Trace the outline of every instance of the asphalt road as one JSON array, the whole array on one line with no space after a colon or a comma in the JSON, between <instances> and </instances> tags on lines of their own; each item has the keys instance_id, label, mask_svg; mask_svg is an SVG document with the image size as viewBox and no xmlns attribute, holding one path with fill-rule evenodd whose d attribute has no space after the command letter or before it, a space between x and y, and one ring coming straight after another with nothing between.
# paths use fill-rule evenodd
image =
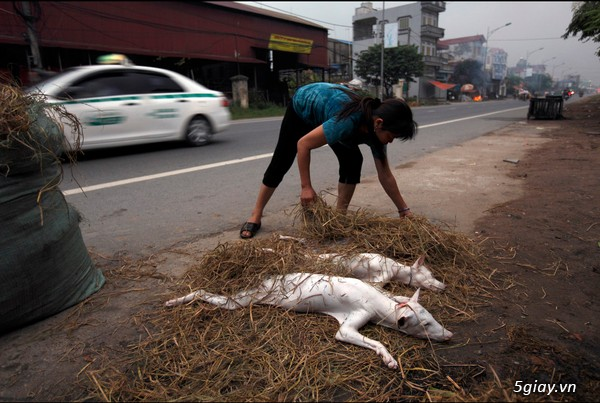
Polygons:
<instances>
[{"instance_id":1,"label":"asphalt road","mask_svg":"<svg viewBox=\"0 0 600 403\"><path fill-rule=\"evenodd\" d=\"M176 143L166 143L140 147L130 147L89 152L73 166L64 165L65 175L61 187L67 199L84 216L80 226L86 245L97 253L108 257L120 252L135 256L142 256L178 243L239 228L251 211L261 179L275 145L281 118L268 118L255 120L235 121L228 130L215 136L214 142L204 147L192 148ZM528 103L516 100L504 100L414 108L415 119L420 128L415 140L406 143L395 142L388 147L388 153L393 167L437 150L467 141L515 122L526 120ZM337 185L337 162L327 146L312 152L312 174L315 190L334 192ZM299 176L294 165L269 204L266 213L294 208L299 199ZM364 147L363 178L376 175L369 149Z\"/></svg>"}]
</instances>

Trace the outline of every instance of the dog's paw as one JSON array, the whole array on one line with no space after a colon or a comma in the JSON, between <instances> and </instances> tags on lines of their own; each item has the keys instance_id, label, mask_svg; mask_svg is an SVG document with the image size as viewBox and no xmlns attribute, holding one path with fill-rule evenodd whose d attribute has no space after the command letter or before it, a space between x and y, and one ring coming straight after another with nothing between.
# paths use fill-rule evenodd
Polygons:
<instances>
[{"instance_id":1,"label":"dog's paw","mask_svg":"<svg viewBox=\"0 0 600 403\"><path fill-rule=\"evenodd\" d=\"M399 365L397 361L391 357L390 356L390 361L389 361L386 363L389 368L392 369L398 369Z\"/></svg>"},{"instance_id":2,"label":"dog's paw","mask_svg":"<svg viewBox=\"0 0 600 403\"><path fill-rule=\"evenodd\" d=\"M398 363L392 356L389 352L385 351L381 351L380 357L381 356L382 357L384 364L386 364L389 368L393 369L397 369L399 365L398 364Z\"/></svg>"}]
</instances>

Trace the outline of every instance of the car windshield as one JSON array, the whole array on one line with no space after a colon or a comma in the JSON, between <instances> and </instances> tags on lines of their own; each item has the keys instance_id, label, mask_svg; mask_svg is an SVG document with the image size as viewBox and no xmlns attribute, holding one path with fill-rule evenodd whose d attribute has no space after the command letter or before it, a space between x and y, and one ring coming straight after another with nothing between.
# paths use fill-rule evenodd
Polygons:
<instances>
[{"instance_id":1,"label":"car windshield","mask_svg":"<svg viewBox=\"0 0 600 403\"><path fill-rule=\"evenodd\" d=\"M39 89L45 86L49 83L59 80L64 76L74 71L79 69L79 67L71 67L62 71L51 75L37 82L32 84L25 89L26 92L30 93L39 91Z\"/></svg>"}]
</instances>

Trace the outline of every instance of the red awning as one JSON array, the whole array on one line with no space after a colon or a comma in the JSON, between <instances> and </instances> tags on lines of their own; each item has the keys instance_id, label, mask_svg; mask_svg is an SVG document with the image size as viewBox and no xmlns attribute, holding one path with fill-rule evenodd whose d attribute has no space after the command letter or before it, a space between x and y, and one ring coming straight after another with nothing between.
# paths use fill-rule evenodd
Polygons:
<instances>
[{"instance_id":1,"label":"red awning","mask_svg":"<svg viewBox=\"0 0 600 403\"><path fill-rule=\"evenodd\" d=\"M452 88L456 86L458 84L445 83L433 80L430 80L429 83L443 90L447 90Z\"/></svg>"}]
</instances>

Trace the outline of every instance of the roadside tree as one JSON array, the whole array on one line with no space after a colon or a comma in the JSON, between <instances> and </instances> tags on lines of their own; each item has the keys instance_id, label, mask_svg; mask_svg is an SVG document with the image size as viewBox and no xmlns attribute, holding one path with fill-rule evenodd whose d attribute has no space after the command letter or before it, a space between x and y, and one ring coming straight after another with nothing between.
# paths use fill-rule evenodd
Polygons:
<instances>
[{"instance_id":1,"label":"roadside tree","mask_svg":"<svg viewBox=\"0 0 600 403\"><path fill-rule=\"evenodd\" d=\"M417 81L413 78L423 76L425 66L422 56L418 52L418 48L413 45L404 45L401 46L384 49L384 66L383 77L384 97L387 98L392 97L393 85L397 84L399 79L403 79L408 83ZM358 76L362 78L369 84L379 86L381 85L381 44L370 46L366 51L360 54L356 62L356 72Z\"/></svg>"},{"instance_id":2,"label":"roadside tree","mask_svg":"<svg viewBox=\"0 0 600 403\"><path fill-rule=\"evenodd\" d=\"M509 75L506 79L507 94L515 96L518 95L518 89L524 87L524 79L516 75Z\"/></svg>"},{"instance_id":3,"label":"roadside tree","mask_svg":"<svg viewBox=\"0 0 600 403\"><path fill-rule=\"evenodd\" d=\"M584 1L582 2L574 2L575 7L571 22L562 38L567 40L569 36L576 36L580 34L579 41L586 42L591 39L595 42L600 42L600 1ZM596 53L600 58L600 47Z\"/></svg>"},{"instance_id":4,"label":"roadside tree","mask_svg":"<svg viewBox=\"0 0 600 403\"><path fill-rule=\"evenodd\" d=\"M474 85L476 89L486 88L486 80L485 75L482 70L482 65L480 62L473 59L467 59L456 64L451 81L461 85L468 84Z\"/></svg>"},{"instance_id":5,"label":"roadside tree","mask_svg":"<svg viewBox=\"0 0 600 403\"><path fill-rule=\"evenodd\" d=\"M535 93L535 94L540 95L546 91L551 89L553 84L551 76L548 74L539 74L537 73L525 78L526 87Z\"/></svg>"}]
</instances>

